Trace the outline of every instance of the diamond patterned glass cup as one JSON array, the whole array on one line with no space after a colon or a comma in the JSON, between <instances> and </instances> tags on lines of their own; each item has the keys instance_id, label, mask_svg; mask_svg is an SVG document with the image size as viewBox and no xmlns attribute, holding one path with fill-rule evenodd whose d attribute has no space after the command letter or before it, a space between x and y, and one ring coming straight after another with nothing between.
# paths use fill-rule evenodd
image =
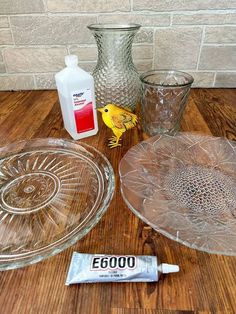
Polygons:
<instances>
[{"instance_id":1,"label":"diamond patterned glass cup","mask_svg":"<svg viewBox=\"0 0 236 314\"><path fill-rule=\"evenodd\" d=\"M142 91L141 100L141 117L143 129L148 135L153 136L157 134L168 133L175 133L179 128L181 119L186 106L189 93L191 86L194 80L192 76L185 72L170 70L156 70L143 73L141 76Z\"/></svg>"}]
</instances>

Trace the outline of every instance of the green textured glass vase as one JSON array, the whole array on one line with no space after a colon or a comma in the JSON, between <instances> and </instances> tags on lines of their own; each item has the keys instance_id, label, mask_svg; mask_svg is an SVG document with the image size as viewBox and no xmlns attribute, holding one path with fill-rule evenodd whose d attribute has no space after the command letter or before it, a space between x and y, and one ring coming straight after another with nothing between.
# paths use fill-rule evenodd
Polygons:
<instances>
[{"instance_id":1,"label":"green textured glass vase","mask_svg":"<svg viewBox=\"0 0 236 314\"><path fill-rule=\"evenodd\" d=\"M88 26L95 38L98 48L98 59L97 64L93 72L93 76L95 81L95 87L97 107L102 107L109 103L113 103L119 106L127 107L133 111L140 98L140 87L141 85L138 73L133 63L132 56L132 43L135 35L141 26L137 24L129 24L125 25L113 24L93 24Z\"/></svg>"}]
</instances>

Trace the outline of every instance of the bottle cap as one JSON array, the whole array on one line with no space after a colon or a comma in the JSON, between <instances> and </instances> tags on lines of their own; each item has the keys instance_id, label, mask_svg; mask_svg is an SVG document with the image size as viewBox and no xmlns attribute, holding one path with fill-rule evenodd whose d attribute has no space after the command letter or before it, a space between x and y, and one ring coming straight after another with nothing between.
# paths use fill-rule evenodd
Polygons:
<instances>
[{"instance_id":1,"label":"bottle cap","mask_svg":"<svg viewBox=\"0 0 236 314\"><path fill-rule=\"evenodd\" d=\"M77 66L78 64L78 57L75 55L68 55L66 56L65 57L65 62L66 66L71 67Z\"/></svg>"},{"instance_id":2,"label":"bottle cap","mask_svg":"<svg viewBox=\"0 0 236 314\"><path fill-rule=\"evenodd\" d=\"M163 273L168 273L179 272L179 266L177 265L168 264L162 263L160 266L160 271Z\"/></svg>"}]
</instances>

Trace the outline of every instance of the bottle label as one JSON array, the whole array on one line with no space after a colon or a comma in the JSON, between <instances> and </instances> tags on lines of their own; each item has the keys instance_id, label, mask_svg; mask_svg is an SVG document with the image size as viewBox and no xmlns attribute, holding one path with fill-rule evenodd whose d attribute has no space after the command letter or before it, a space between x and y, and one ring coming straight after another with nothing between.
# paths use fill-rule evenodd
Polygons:
<instances>
[{"instance_id":1,"label":"bottle label","mask_svg":"<svg viewBox=\"0 0 236 314\"><path fill-rule=\"evenodd\" d=\"M83 90L72 93L72 98L74 115L77 133L81 133L89 131L94 129L95 128L94 123L94 119L93 106L91 89L87 89Z\"/></svg>"}]
</instances>

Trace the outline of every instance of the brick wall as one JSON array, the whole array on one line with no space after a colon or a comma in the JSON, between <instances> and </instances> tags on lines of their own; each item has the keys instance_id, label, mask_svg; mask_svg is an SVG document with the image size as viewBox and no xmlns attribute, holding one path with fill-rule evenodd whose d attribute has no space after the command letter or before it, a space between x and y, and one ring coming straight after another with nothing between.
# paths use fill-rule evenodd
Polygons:
<instances>
[{"instance_id":1,"label":"brick wall","mask_svg":"<svg viewBox=\"0 0 236 314\"><path fill-rule=\"evenodd\" d=\"M37 89L48 89L55 88L54 74L64 67L64 56L69 53L78 54L82 68L91 71L96 63L97 49L93 38L86 26L91 23L120 22L133 22L140 23L143 27L136 37L133 47L133 55L135 63L140 72L156 68L173 68L187 71L195 77L195 87L236 87L236 0L110 0L33 0L0 0L0 90Z\"/></svg>"}]
</instances>

